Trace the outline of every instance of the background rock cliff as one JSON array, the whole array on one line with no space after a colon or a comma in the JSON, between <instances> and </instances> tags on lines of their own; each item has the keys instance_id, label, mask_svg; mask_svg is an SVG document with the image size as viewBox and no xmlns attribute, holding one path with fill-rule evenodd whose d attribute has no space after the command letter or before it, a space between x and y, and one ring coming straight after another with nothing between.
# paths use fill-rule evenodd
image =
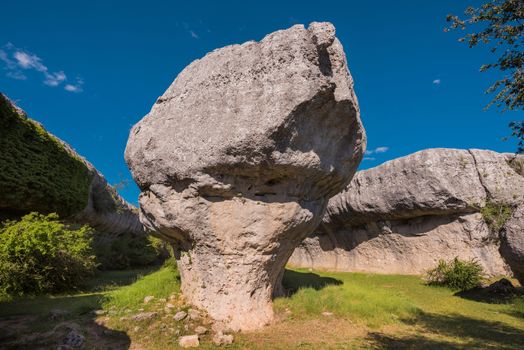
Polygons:
<instances>
[{"instance_id":1,"label":"background rock cliff","mask_svg":"<svg viewBox=\"0 0 524 350\"><path fill-rule=\"evenodd\" d=\"M136 208L126 202L95 168L64 142L47 132L42 125L30 119L4 95L0 93L0 218L15 218L32 211L43 213L56 212L63 218L76 223L88 224L100 232L115 234L128 233L144 235L144 228L139 221Z\"/></svg>"},{"instance_id":2,"label":"background rock cliff","mask_svg":"<svg viewBox=\"0 0 524 350\"><path fill-rule=\"evenodd\" d=\"M290 265L334 270L410 274L418 274L436 265L439 259L451 259L457 256L463 259L476 258L490 275L510 274L521 270L524 265L522 241L522 214L517 209L524 201L524 178L522 174L522 156L481 150L429 149L387 162L375 168L358 172L346 189L329 200L327 212L320 227L296 249L290 260Z\"/></svg>"}]
</instances>

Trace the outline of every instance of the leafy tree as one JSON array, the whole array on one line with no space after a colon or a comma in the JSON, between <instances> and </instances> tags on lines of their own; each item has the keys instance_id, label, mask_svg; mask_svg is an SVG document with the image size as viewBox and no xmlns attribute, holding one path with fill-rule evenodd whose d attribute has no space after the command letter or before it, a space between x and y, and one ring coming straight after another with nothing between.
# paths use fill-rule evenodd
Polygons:
<instances>
[{"instance_id":1,"label":"leafy tree","mask_svg":"<svg viewBox=\"0 0 524 350\"><path fill-rule=\"evenodd\" d=\"M483 65L479 70L484 71L494 68L498 69L504 73L503 77L492 84L486 92L496 94L488 106L494 104L498 107L503 107L503 111L510 110L524 110L524 53L522 49L524 42L524 0L494 0L486 3L477 8L469 6L465 11L466 18L461 18L455 15L448 15L446 20L452 24L447 30L460 28L464 31L467 27L479 29L463 36L459 41L468 43L470 48L482 44L489 46L492 53L498 53L497 61ZM524 120L510 122L509 126L512 131L512 135L518 139L518 153L524 153Z\"/></svg>"}]
</instances>

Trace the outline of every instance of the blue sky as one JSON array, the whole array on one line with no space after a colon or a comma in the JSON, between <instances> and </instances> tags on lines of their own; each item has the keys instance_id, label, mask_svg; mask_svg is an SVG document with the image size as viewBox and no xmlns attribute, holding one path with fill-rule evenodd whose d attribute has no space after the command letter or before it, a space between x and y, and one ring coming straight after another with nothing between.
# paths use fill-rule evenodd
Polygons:
<instances>
[{"instance_id":1,"label":"blue sky","mask_svg":"<svg viewBox=\"0 0 524 350\"><path fill-rule=\"evenodd\" d=\"M124 178L131 179L123 155L130 127L143 117L184 67L210 50L230 44L261 39L265 34L299 23L307 24L313 21L332 21L347 55L368 137L368 148L371 152L361 164L362 169L423 149L434 147L478 148L512 152L516 149L516 142L500 140L508 134L507 122L522 119L522 112L502 114L495 109L482 110L491 98L483 93L497 73L479 73L479 67L493 58L486 49L470 48L456 41L460 33L444 33L446 13L461 13L466 6L479 1L434 0L430 1L270 1L146 1L26 1L4 1L0 15L0 91L4 92L50 131L70 144L97 167L112 184ZM139 191L133 183L121 192L126 199L136 204Z\"/></svg>"}]
</instances>

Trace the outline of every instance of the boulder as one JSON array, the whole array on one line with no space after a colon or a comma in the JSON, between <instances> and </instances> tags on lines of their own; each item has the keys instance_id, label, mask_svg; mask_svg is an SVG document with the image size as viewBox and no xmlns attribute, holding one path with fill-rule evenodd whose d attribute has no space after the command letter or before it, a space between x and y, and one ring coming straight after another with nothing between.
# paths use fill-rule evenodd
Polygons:
<instances>
[{"instance_id":1,"label":"boulder","mask_svg":"<svg viewBox=\"0 0 524 350\"><path fill-rule=\"evenodd\" d=\"M383 164L374 168L358 172L344 191L330 199L323 221L314 234L304 240L290 260L292 266L352 271L387 273L419 274L436 265L439 259L451 259L457 256L462 259L477 259L489 275L498 275L511 273L505 259L509 252L501 256L499 249L499 232L494 232L493 227L486 224L484 208L498 208L502 206L513 208L524 201L524 178L520 172L520 157L483 150L428 149Z\"/></svg>"},{"instance_id":2,"label":"boulder","mask_svg":"<svg viewBox=\"0 0 524 350\"><path fill-rule=\"evenodd\" d=\"M522 204L514 210L512 217L506 222L502 230L500 251L513 271L514 275L523 286L524 284L524 204Z\"/></svg>"},{"instance_id":3,"label":"boulder","mask_svg":"<svg viewBox=\"0 0 524 350\"><path fill-rule=\"evenodd\" d=\"M294 249L320 222L328 199L348 184L362 157L365 144L365 134L359 116L359 109L342 46L336 37L334 27L328 23L312 23L307 29L300 25L272 33L259 42L252 41L215 50L186 67L143 119L131 129L125 155L134 178L141 189L140 202L142 223L174 244L182 282L182 290L188 300L217 320L226 322L234 329L255 329L271 321L273 317L271 298L279 290L284 266Z\"/></svg>"},{"instance_id":4,"label":"boulder","mask_svg":"<svg viewBox=\"0 0 524 350\"><path fill-rule=\"evenodd\" d=\"M126 202L95 168L64 142L48 132L41 124L27 117L26 113L15 105L4 95L0 93L0 218L16 218L32 211L44 213L56 212L63 218L76 223L88 224L100 232L116 235L127 233L144 236L145 230L139 220L136 208Z\"/></svg>"}]
</instances>

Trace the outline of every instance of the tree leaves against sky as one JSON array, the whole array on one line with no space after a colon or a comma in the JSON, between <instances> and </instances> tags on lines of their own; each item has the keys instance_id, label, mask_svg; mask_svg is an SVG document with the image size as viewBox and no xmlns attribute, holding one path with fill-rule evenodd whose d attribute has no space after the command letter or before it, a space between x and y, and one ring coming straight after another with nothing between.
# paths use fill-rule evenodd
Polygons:
<instances>
[{"instance_id":1,"label":"tree leaves against sky","mask_svg":"<svg viewBox=\"0 0 524 350\"><path fill-rule=\"evenodd\" d=\"M468 43L470 48L482 44L488 46L493 54L497 54L498 58L496 62L484 64L479 71L485 71L492 68L500 70L503 74L502 78L496 81L485 92L495 94L493 100L488 104L487 108L494 104L503 111L512 110L524 110L524 53L522 49L524 45L524 0L495 0L485 3L478 8L468 7L465 12L466 18L462 19L454 15L448 15L446 20L452 24L446 30L471 28L476 30L459 39L459 41ZM512 131L511 136L516 137L518 141L518 148L517 153L524 153L524 120L510 122L509 126Z\"/></svg>"}]
</instances>

